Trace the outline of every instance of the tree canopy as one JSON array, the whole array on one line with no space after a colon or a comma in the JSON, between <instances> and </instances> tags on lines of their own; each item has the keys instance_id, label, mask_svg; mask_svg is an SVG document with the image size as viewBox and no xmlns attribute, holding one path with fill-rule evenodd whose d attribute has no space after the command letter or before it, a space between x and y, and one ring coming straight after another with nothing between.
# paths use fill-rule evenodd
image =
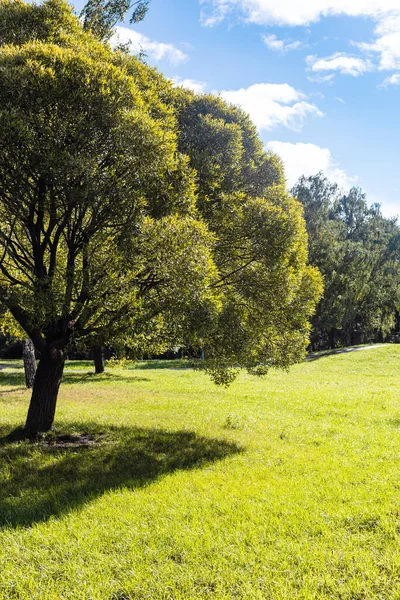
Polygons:
<instances>
[{"instance_id":1,"label":"tree canopy","mask_svg":"<svg viewBox=\"0 0 400 600\"><path fill-rule=\"evenodd\" d=\"M321 289L319 274L316 269L307 266L307 241L301 207L285 190L282 164L276 155L265 151L251 120L240 108L226 103L213 95L197 95L181 88L173 92L172 103L177 114L179 130L178 146L181 151L189 156L191 166L196 170L198 189L198 206L203 218L216 236L215 259L220 275L217 286L223 291L225 302L219 316L215 334L209 343L208 355L213 357L216 366L223 361L230 365L236 362L254 372L265 373L270 366L286 367L302 357L309 338L309 324L306 315L310 315Z\"/></svg>"}]
</instances>

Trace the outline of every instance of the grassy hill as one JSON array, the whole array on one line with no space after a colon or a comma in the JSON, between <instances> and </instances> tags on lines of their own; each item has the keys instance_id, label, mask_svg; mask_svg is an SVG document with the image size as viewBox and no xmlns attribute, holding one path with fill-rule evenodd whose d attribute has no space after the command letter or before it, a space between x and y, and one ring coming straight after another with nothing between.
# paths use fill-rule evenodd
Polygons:
<instances>
[{"instance_id":1,"label":"grassy hill","mask_svg":"<svg viewBox=\"0 0 400 600\"><path fill-rule=\"evenodd\" d=\"M217 388L206 376L183 367L182 363L142 363L94 377L90 363L70 363L66 369L57 412L57 435L37 444L0 442L0 598L50 600L194 599L198 598L387 600L400 597L400 346L384 346L357 352L318 356L291 369L290 373L272 372L264 381L244 374L229 389ZM30 394L24 389L21 364L3 361L0 373L0 438L23 422Z\"/></svg>"}]
</instances>

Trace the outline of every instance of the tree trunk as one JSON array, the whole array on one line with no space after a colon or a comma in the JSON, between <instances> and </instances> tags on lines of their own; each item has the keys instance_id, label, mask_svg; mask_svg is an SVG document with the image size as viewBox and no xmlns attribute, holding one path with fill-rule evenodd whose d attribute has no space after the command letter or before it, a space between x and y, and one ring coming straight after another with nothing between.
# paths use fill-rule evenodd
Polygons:
<instances>
[{"instance_id":1,"label":"tree trunk","mask_svg":"<svg viewBox=\"0 0 400 600\"><path fill-rule=\"evenodd\" d=\"M39 433L46 432L50 430L53 424L59 387L61 382L64 366L65 359L63 351L45 348L41 353L40 361L37 370L25 428L25 432L28 437L34 437Z\"/></svg>"},{"instance_id":2,"label":"tree trunk","mask_svg":"<svg viewBox=\"0 0 400 600\"><path fill-rule=\"evenodd\" d=\"M95 372L96 374L100 374L104 372L105 369L104 364L104 359L103 348L100 344L99 346L95 346L93 349L94 354Z\"/></svg>"},{"instance_id":3,"label":"tree trunk","mask_svg":"<svg viewBox=\"0 0 400 600\"><path fill-rule=\"evenodd\" d=\"M22 345L23 349L23 359L24 363L25 379L27 388L32 388L34 383L36 371L36 365L35 350L34 345L31 339L28 338L24 340Z\"/></svg>"},{"instance_id":4,"label":"tree trunk","mask_svg":"<svg viewBox=\"0 0 400 600\"><path fill-rule=\"evenodd\" d=\"M329 332L329 345L330 349L335 349L336 345L335 338L335 329L333 328L331 328Z\"/></svg>"}]
</instances>

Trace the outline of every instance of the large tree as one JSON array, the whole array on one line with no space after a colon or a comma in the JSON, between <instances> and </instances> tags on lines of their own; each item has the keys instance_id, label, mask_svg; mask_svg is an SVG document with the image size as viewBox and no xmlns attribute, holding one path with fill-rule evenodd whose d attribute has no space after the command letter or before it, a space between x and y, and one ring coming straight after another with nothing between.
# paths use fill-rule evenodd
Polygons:
<instances>
[{"instance_id":1,"label":"large tree","mask_svg":"<svg viewBox=\"0 0 400 600\"><path fill-rule=\"evenodd\" d=\"M177 152L174 121L169 108L158 106L163 118L155 118L132 77L114 63L111 51L94 41L90 34L83 34L77 21L63 3L50 2L50 8L57 13L55 30L62 43L24 41L24 32L15 31L19 19L14 19L14 34L19 44L5 45L0 50L0 219L0 298L31 339L41 354L26 425L27 435L50 429L53 422L58 390L62 375L66 350L71 342L137 323L163 314L165 321L173 314L175 327L190 328L197 309L212 311L214 304L206 283L215 275L210 250L212 242L205 226L196 220L193 178L186 159ZM9 17L12 8L16 14L47 10L18 3L17 7L7 4L3 7ZM190 305L191 313L183 318L183 307Z\"/></svg>"},{"instance_id":2,"label":"large tree","mask_svg":"<svg viewBox=\"0 0 400 600\"><path fill-rule=\"evenodd\" d=\"M217 381L229 382L240 365L260 375L273 366L286 367L303 356L308 339L309 318L321 289L318 271L307 266L307 239L301 207L285 190L280 162L274 155L265 153L252 123L242 111L211 96L197 96L175 88L157 72L121 51L113 51L80 24L62 0L49 0L38 6L17 2L0 3L0 38L4 44L0 51L0 222L0 298L41 353L26 425L27 435L48 430L52 425L66 351L72 343L92 344L113 339L138 346L155 347L166 342L204 348L207 367Z\"/></svg>"}]
</instances>

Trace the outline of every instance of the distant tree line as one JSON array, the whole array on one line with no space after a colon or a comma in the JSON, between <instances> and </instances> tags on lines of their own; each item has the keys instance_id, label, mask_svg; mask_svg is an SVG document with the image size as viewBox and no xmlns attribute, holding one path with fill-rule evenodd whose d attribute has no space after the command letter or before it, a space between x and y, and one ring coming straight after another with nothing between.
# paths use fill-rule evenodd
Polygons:
<instances>
[{"instance_id":1,"label":"distant tree line","mask_svg":"<svg viewBox=\"0 0 400 600\"><path fill-rule=\"evenodd\" d=\"M395 218L384 218L378 204L368 205L365 194L357 187L345 193L321 174L311 177L301 177L291 192L303 205L308 234L309 262L321 271L324 279L324 294L312 319L311 345L313 349L332 348L392 339L398 328L398 313L400 306L400 226Z\"/></svg>"}]
</instances>

